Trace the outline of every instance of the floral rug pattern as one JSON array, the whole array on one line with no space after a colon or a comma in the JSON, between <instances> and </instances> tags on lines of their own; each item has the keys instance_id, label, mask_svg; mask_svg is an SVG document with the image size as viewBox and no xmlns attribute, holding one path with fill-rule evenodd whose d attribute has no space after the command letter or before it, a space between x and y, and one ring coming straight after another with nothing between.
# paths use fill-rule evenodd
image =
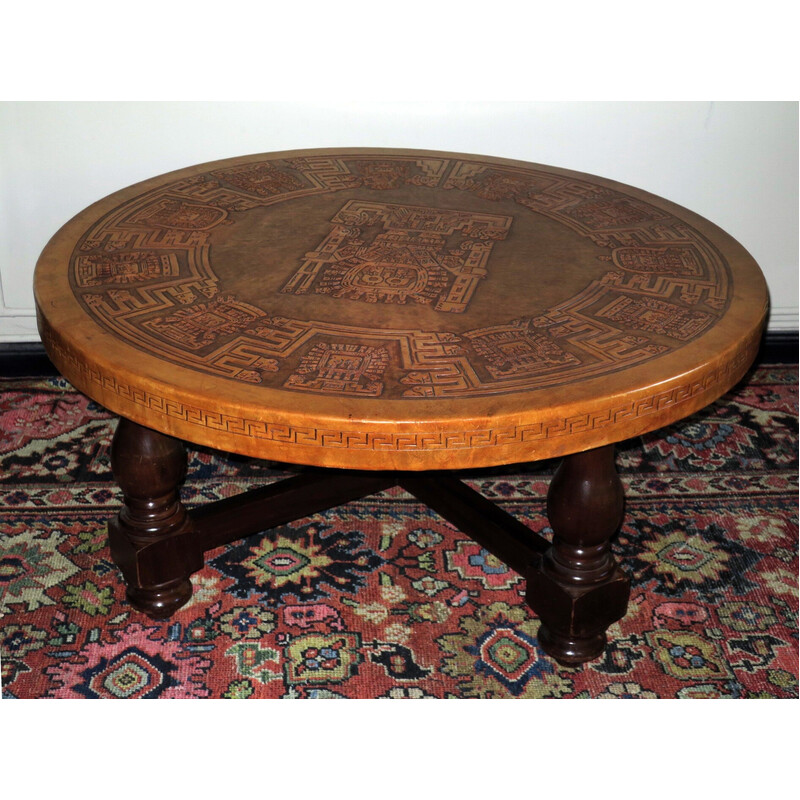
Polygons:
<instances>
[{"instance_id":1,"label":"floral rug pattern","mask_svg":"<svg viewBox=\"0 0 800 800\"><path fill-rule=\"evenodd\" d=\"M169 621L155 622L129 608L106 542L106 525L121 503L108 463L115 419L60 379L14 379L0 383L0 652L3 698L790 698L798 697L798 379L796 366L770 365L757 368L734 391L686 421L619 445L616 458L627 496L626 515L613 549L633 583L628 615L609 629L609 645L602 658L580 668L563 668L542 654L537 641L538 619L524 602L524 580L400 488L395 488L206 553L205 568L193 576L194 595ZM286 476L281 466L192 447L183 500L190 508ZM464 480L546 537L550 535L543 502L555 462L468 473Z\"/></svg>"}]
</instances>

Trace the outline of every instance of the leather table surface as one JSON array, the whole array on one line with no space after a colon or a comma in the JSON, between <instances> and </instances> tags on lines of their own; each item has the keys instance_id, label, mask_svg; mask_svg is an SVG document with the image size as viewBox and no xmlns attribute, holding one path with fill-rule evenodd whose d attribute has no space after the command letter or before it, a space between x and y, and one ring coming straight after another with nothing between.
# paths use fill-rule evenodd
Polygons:
<instances>
[{"instance_id":1,"label":"leather table surface","mask_svg":"<svg viewBox=\"0 0 800 800\"><path fill-rule=\"evenodd\" d=\"M52 360L75 386L113 411L150 427L199 444L285 462L363 469L434 469L493 465L550 457L622 440L680 419L717 398L742 376L755 355L768 306L763 274L745 249L715 225L685 209L633 187L562 169L489 157L411 150L339 149L260 154L200 165L154 178L111 195L78 214L51 239L37 265L35 287L41 335Z\"/></svg>"}]
</instances>

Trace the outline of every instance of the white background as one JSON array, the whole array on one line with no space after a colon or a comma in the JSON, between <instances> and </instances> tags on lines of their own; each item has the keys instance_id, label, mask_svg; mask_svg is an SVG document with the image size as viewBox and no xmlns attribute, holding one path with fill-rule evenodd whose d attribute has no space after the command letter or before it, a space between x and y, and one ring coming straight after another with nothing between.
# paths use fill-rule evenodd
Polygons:
<instances>
[{"instance_id":1,"label":"white background","mask_svg":"<svg viewBox=\"0 0 800 800\"><path fill-rule=\"evenodd\" d=\"M170 170L228 156L304 147L348 146L413 147L509 157L588 172L638 186L690 208L724 228L752 253L767 277L773 304L768 330L798 330L798 284L797 103L787 102L499 102L369 102L344 99L335 101L277 102L133 102L0 102L0 142L2 190L0 197L0 341L37 341L32 282L37 257L53 232L86 205L124 186Z\"/></svg>"},{"instance_id":2,"label":"white background","mask_svg":"<svg viewBox=\"0 0 800 800\"><path fill-rule=\"evenodd\" d=\"M367 102L344 97L325 101L206 101L0 102L0 270L0 341L37 341L32 284L34 266L41 249L60 226L89 203L124 186L173 169L235 155L305 147L347 146L410 147L502 156L575 169L638 186L694 210L728 231L752 253L766 274L772 305L768 331L798 330L798 104L793 102L640 101L636 102L556 101Z\"/></svg>"}]
</instances>

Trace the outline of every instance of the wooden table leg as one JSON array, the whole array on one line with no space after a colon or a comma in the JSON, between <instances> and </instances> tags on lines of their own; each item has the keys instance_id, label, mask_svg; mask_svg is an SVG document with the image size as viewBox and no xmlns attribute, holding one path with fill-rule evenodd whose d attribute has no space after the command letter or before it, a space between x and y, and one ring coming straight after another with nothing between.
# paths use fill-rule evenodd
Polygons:
<instances>
[{"instance_id":1,"label":"wooden table leg","mask_svg":"<svg viewBox=\"0 0 800 800\"><path fill-rule=\"evenodd\" d=\"M109 522L109 536L112 558L120 568L127 583L127 597L132 606L154 618L167 618L190 598L192 591L189 575L203 567L202 552L197 546L191 520L179 497L179 487L186 473L187 457L181 441L121 418L112 443L111 456L112 469L124 495L124 504L118 516Z\"/></svg>"},{"instance_id":2,"label":"wooden table leg","mask_svg":"<svg viewBox=\"0 0 800 800\"><path fill-rule=\"evenodd\" d=\"M122 572L127 585L127 599L133 607L154 619L166 619L188 601L192 594L191 574L204 568L204 552L232 541L270 529L387 488L395 483L393 475L339 470L297 475L224 500L215 501L189 512L180 501L179 490L186 473L187 457L182 441L121 418L111 448L112 470L123 493L124 503L120 513L109 522L109 538L112 558Z\"/></svg>"},{"instance_id":3,"label":"wooden table leg","mask_svg":"<svg viewBox=\"0 0 800 800\"><path fill-rule=\"evenodd\" d=\"M538 636L542 649L563 665L576 665L598 658L606 646L606 628L625 615L631 584L611 554L610 539L622 521L624 505L623 487L615 469L613 444L565 457L552 479L547 498L548 516L554 533L553 544L541 560L528 574L526 600L542 621Z\"/></svg>"},{"instance_id":4,"label":"wooden table leg","mask_svg":"<svg viewBox=\"0 0 800 800\"><path fill-rule=\"evenodd\" d=\"M406 476L337 471L300 475L188 512L180 501L179 488L186 474L187 458L182 442L122 418L119 423L111 449L112 468L125 500L119 515L108 523L111 554L127 582L127 598L133 607L155 619L168 618L191 598L190 575L203 568L205 550L349 501L399 483L476 537L491 551L527 576L527 601L542 621L538 638L543 649L560 663L576 665L600 656L606 644L606 628L625 614L630 583L611 555L609 540L621 522L624 504L622 486L614 466L613 445L566 457L554 476L548 494L548 512L554 535L552 546L455 479L441 474Z\"/></svg>"}]
</instances>

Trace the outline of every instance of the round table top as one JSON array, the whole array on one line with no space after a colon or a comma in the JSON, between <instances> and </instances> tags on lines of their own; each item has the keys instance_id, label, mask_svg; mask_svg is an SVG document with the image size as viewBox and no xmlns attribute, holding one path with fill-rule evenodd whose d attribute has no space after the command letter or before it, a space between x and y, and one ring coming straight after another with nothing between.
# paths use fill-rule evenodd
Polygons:
<instances>
[{"instance_id":1,"label":"round table top","mask_svg":"<svg viewBox=\"0 0 800 800\"><path fill-rule=\"evenodd\" d=\"M417 150L327 149L251 155L186 168L137 184L97 202L68 222L49 242L36 265L35 290L41 337L53 362L76 387L113 411L141 424L201 445L290 463L362 469L429 469L474 467L537 460L616 442L671 423L710 403L740 379L755 356L767 311L767 288L761 271L745 249L715 225L684 208L635 188L586 174L506 159Z\"/></svg>"}]
</instances>

